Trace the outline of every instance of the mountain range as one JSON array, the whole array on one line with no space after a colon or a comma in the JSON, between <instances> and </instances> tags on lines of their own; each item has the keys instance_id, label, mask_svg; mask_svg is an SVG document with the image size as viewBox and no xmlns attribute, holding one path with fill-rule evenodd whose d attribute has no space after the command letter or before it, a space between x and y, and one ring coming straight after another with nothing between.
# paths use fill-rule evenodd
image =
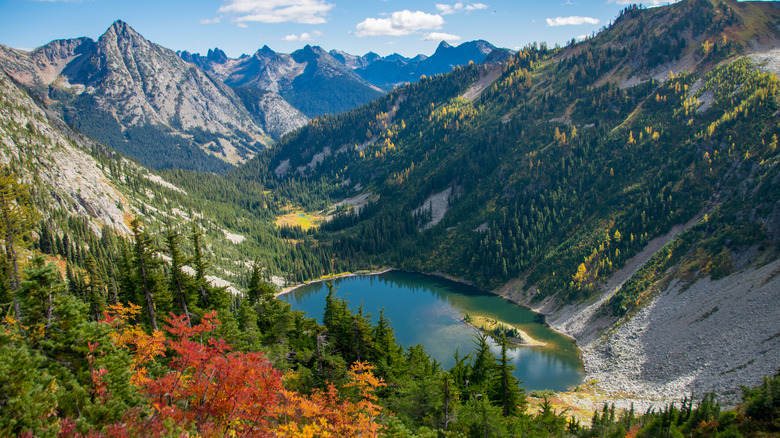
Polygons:
<instances>
[{"instance_id":1,"label":"mountain range","mask_svg":"<svg viewBox=\"0 0 780 438\"><path fill-rule=\"evenodd\" d=\"M328 52L317 46L307 46L290 54L277 53L265 46L251 56L245 55L233 60L218 48L210 49L205 56L184 51L178 53L183 59L204 69L232 87L251 87L278 93L307 116L312 117L343 112L365 104L401 84L416 82L422 76L429 76L450 72L453 68L474 62L478 64L485 62L491 63L506 61L513 51L497 48L483 40L465 42L455 48L443 41L431 57L423 55L407 58L397 54L382 57L372 52L362 56L353 55L335 49Z\"/></svg>"},{"instance_id":2,"label":"mountain range","mask_svg":"<svg viewBox=\"0 0 780 438\"><path fill-rule=\"evenodd\" d=\"M220 49L210 50L206 57L186 52L177 53L146 40L123 21L116 21L97 41L87 38L57 40L30 52L13 49L0 45L0 64L5 72L58 112L67 124L152 168L181 168L222 173L250 158L285 134L304 125L310 117L341 112L354 108L382 95L385 91L361 78L355 71L318 47L307 46L289 55L275 53L266 46L252 55L230 60ZM441 72L471 60L460 56L440 63Z\"/></svg>"},{"instance_id":3,"label":"mountain range","mask_svg":"<svg viewBox=\"0 0 780 438\"><path fill-rule=\"evenodd\" d=\"M442 41L430 57L419 55L413 58L406 58L396 54L380 58L371 53L350 62L356 66L355 72L367 81L388 91L397 86L406 83L414 83L422 76L430 76L448 72L458 66L468 65L469 62L490 64L504 62L511 58L513 52L507 49L498 48L483 40L477 40L454 47ZM343 62L349 62L346 56Z\"/></svg>"}]
</instances>

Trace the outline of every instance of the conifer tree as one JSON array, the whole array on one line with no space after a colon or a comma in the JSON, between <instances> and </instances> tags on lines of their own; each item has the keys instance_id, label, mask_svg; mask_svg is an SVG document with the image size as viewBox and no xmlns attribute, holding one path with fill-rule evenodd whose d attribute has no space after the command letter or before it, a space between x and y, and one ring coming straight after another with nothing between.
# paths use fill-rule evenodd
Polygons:
<instances>
[{"instance_id":1,"label":"conifer tree","mask_svg":"<svg viewBox=\"0 0 780 438\"><path fill-rule=\"evenodd\" d=\"M170 223L171 222L167 222L166 227L166 243L171 266L170 281L170 289L172 292L174 301L190 322L191 317L188 305L189 298L188 295L190 278L182 271L182 267L191 261L181 254L180 245L184 237L175 231Z\"/></svg>"},{"instance_id":2,"label":"conifer tree","mask_svg":"<svg viewBox=\"0 0 780 438\"><path fill-rule=\"evenodd\" d=\"M501 351L501 356L498 364L497 383L496 388L498 392L496 400L500 400L503 410L504 417L517 415L518 411L524 409L526 402L524 389L519 386L520 384L519 380L513 375L514 367L509 361L507 353L509 343L506 338L506 334L502 332L502 336L500 341Z\"/></svg>"},{"instance_id":3,"label":"conifer tree","mask_svg":"<svg viewBox=\"0 0 780 438\"><path fill-rule=\"evenodd\" d=\"M202 234L198 228L197 224L193 222L190 236L193 247L194 254L192 258L192 261L194 265L195 273L194 286L200 295L202 307L207 308L208 306L209 294L208 283L205 277L208 266L208 262L206 261L202 252L201 243Z\"/></svg>"},{"instance_id":4,"label":"conifer tree","mask_svg":"<svg viewBox=\"0 0 780 438\"><path fill-rule=\"evenodd\" d=\"M10 267L9 276L10 287L14 292L21 287L21 280L19 274L18 258L17 249L26 245L25 238L29 236L37 215L33 207L28 188L25 184L19 182L11 169L6 165L0 168L0 228L2 232L6 254L6 258ZM14 308L17 319L20 315L19 303L15 302Z\"/></svg>"},{"instance_id":5,"label":"conifer tree","mask_svg":"<svg viewBox=\"0 0 780 438\"><path fill-rule=\"evenodd\" d=\"M148 317L151 325L154 330L158 330L157 317L157 310L158 304L165 310L168 306L168 292L165 288L163 279L158 275L157 271L160 261L154 258L155 246L152 238L141 228L141 223L137 217L131 223L131 229L134 235L134 258L135 278L136 284L144 298Z\"/></svg>"},{"instance_id":6,"label":"conifer tree","mask_svg":"<svg viewBox=\"0 0 780 438\"><path fill-rule=\"evenodd\" d=\"M474 353L474 358L472 362L469 379L470 385L477 386L477 389L484 391L490 382L496 367L496 359L494 355L491 351L487 339L487 335L481 332L477 332L474 337L474 341L477 345L477 349Z\"/></svg>"},{"instance_id":7,"label":"conifer tree","mask_svg":"<svg viewBox=\"0 0 780 438\"><path fill-rule=\"evenodd\" d=\"M252 269L247 290L247 296L252 304L262 301L266 301L273 298L275 293L274 287L263 279L263 269L258 260L255 260L253 264Z\"/></svg>"},{"instance_id":8,"label":"conifer tree","mask_svg":"<svg viewBox=\"0 0 780 438\"><path fill-rule=\"evenodd\" d=\"M10 286L10 267L6 258L4 257L0 257L0 309L4 315L6 310L13 306L14 301L15 303L13 292Z\"/></svg>"},{"instance_id":9,"label":"conifer tree","mask_svg":"<svg viewBox=\"0 0 780 438\"><path fill-rule=\"evenodd\" d=\"M33 259L30 267L25 269L26 279L22 281L21 287L17 293L19 301L22 305L22 323L36 336L45 335L51 324L54 299L63 292L63 285L60 281L60 277L55 265L46 263L42 257L38 256Z\"/></svg>"},{"instance_id":10,"label":"conifer tree","mask_svg":"<svg viewBox=\"0 0 780 438\"><path fill-rule=\"evenodd\" d=\"M94 257L91 254L86 257L85 266L89 283L86 286L86 295L87 301L90 307L90 313L94 320L98 322L106 304L106 291L104 283L98 270Z\"/></svg>"},{"instance_id":11,"label":"conifer tree","mask_svg":"<svg viewBox=\"0 0 780 438\"><path fill-rule=\"evenodd\" d=\"M390 322L384 315L384 308L380 309L379 318L373 329L374 359L379 374L386 377L391 370L395 367L402 358L395 337L394 330L390 324Z\"/></svg>"}]
</instances>

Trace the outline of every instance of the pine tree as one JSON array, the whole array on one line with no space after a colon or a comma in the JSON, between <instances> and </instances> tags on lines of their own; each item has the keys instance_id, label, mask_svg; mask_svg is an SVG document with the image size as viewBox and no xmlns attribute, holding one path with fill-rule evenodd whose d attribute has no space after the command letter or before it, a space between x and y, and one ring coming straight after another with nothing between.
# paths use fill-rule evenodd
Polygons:
<instances>
[{"instance_id":1,"label":"pine tree","mask_svg":"<svg viewBox=\"0 0 780 438\"><path fill-rule=\"evenodd\" d=\"M10 267L9 284L12 291L17 291L21 285L21 280L19 275L18 256L17 252L19 247L25 247L25 237L29 236L36 219L37 213L33 207L28 188L25 184L19 182L10 168L6 165L0 168L0 229L3 235L7 261ZM14 309L17 320L20 316L19 302L15 302Z\"/></svg>"},{"instance_id":2,"label":"pine tree","mask_svg":"<svg viewBox=\"0 0 780 438\"><path fill-rule=\"evenodd\" d=\"M248 286L247 291L247 297L249 298L250 302L254 304L260 301L266 301L274 298L275 292L275 287L263 279L263 269L258 260L255 260L253 264Z\"/></svg>"},{"instance_id":3,"label":"pine tree","mask_svg":"<svg viewBox=\"0 0 780 438\"><path fill-rule=\"evenodd\" d=\"M153 240L141 227L139 219L135 218L131 223L131 227L134 237L134 258L135 278L136 284L145 300L146 309L150 324L154 330L158 330L157 317L157 309L158 305L164 309L168 308L169 301L168 292L164 286L163 280L156 271L160 262L154 258L155 246Z\"/></svg>"},{"instance_id":4,"label":"pine tree","mask_svg":"<svg viewBox=\"0 0 780 438\"><path fill-rule=\"evenodd\" d=\"M55 249L55 245L52 237L52 233L49 226L46 222L42 222L40 229L40 233L39 242L38 246L41 252L45 254L54 254Z\"/></svg>"},{"instance_id":5,"label":"pine tree","mask_svg":"<svg viewBox=\"0 0 780 438\"><path fill-rule=\"evenodd\" d=\"M206 261L202 252L201 243L202 234L198 228L197 224L193 222L190 236L193 247L194 254L192 260L196 274L195 273L194 286L200 295L202 307L207 308L209 307L209 292L208 283L205 277L208 266L208 262Z\"/></svg>"},{"instance_id":6,"label":"pine tree","mask_svg":"<svg viewBox=\"0 0 780 438\"><path fill-rule=\"evenodd\" d=\"M524 389L519 386L520 382L513 374L515 368L509 361L507 354L509 343L506 338L506 334L502 332L500 344L501 348L501 356L499 360L497 378L499 380L495 386L498 391L497 397L494 397L495 400L500 400L503 407L503 413L504 417L517 415L518 412L525 409L526 402Z\"/></svg>"},{"instance_id":7,"label":"pine tree","mask_svg":"<svg viewBox=\"0 0 780 438\"><path fill-rule=\"evenodd\" d=\"M46 263L42 257L38 256L33 259L30 267L25 270L26 279L22 281L21 286L17 294L18 300L21 304L22 314L21 320L35 339L32 341L37 341L39 337L44 337L51 325L53 306L54 299L63 292L64 286L61 282L59 273L55 265Z\"/></svg>"},{"instance_id":8,"label":"pine tree","mask_svg":"<svg viewBox=\"0 0 780 438\"><path fill-rule=\"evenodd\" d=\"M491 351L487 339L487 335L481 332L477 332L474 337L474 341L477 345L477 349L474 353L474 358L471 364L470 376L470 385L478 387L472 390L480 390L485 391L496 368L496 359L494 355Z\"/></svg>"},{"instance_id":9,"label":"pine tree","mask_svg":"<svg viewBox=\"0 0 780 438\"><path fill-rule=\"evenodd\" d=\"M180 250L180 245L184 237L175 231L169 221L166 225L166 243L171 266L170 281L170 290L172 291L174 301L190 322L191 318L190 312L187 304L190 300L188 296L190 278L182 271L182 267L191 261L183 256Z\"/></svg>"},{"instance_id":10,"label":"pine tree","mask_svg":"<svg viewBox=\"0 0 780 438\"><path fill-rule=\"evenodd\" d=\"M106 304L106 291L105 286L100 274L97 269L96 262L92 255L88 255L86 259L85 266L89 283L86 285L86 294L87 301L90 307L90 312L95 321L100 320L100 316L105 308Z\"/></svg>"},{"instance_id":11,"label":"pine tree","mask_svg":"<svg viewBox=\"0 0 780 438\"><path fill-rule=\"evenodd\" d=\"M15 301L13 292L10 286L10 267L6 258L0 256L0 310L2 314L6 314L6 309L12 308Z\"/></svg>"},{"instance_id":12,"label":"pine tree","mask_svg":"<svg viewBox=\"0 0 780 438\"><path fill-rule=\"evenodd\" d=\"M384 317L384 307L379 312L379 319L373 329L373 339L374 349L373 360L377 365L378 373L386 378L388 375L402 358L401 353L396 341L394 331L389 320Z\"/></svg>"}]
</instances>

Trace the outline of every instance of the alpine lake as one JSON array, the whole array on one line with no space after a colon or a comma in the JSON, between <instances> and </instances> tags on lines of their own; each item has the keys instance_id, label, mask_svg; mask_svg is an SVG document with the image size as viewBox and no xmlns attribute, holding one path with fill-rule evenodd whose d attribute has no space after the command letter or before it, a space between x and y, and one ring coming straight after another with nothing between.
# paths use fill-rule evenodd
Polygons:
<instances>
[{"instance_id":1,"label":"alpine lake","mask_svg":"<svg viewBox=\"0 0 780 438\"><path fill-rule=\"evenodd\" d=\"M515 369L514 373L526 391L541 390L564 391L582 383L584 372L579 350L573 340L549 328L544 322L543 316L500 297L474 287L435 276L394 270L379 274L350 276L331 280L336 289L336 296L348 300L350 308L356 310L361 304L364 313L370 313L375 324L381 309L393 328L397 341L405 347L422 344L429 355L448 369L454 365L456 352L462 357L476 350L475 336L479 327L494 327L500 323L506 328L515 328L529 344L536 340L535 346L513 345L508 354ZM328 290L325 282L312 282L278 297L290 303L293 309L302 311L321 322ZM492 352L500 358L500 347L488 336Z\"/></svg>"}]
</instances>

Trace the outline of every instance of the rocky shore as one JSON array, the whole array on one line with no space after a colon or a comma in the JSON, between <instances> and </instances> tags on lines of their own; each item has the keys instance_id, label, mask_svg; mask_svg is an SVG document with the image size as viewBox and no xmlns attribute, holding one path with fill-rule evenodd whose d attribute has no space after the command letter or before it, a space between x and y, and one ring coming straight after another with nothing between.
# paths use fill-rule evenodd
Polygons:
<instances>
[{"instance_id":1,"label":"rocky shore","mask_svg":"<svg viewBox=\"0 0 780 438\"><path fill-rule=\"evenodd\" d=\"M587 302L563 306L549 298L537 304L532 301L533 289L524 292L520 284L510 284L498 292L504 297L545 315L551 328L574 338L581 349L586 373L585 384L597 397L569 397L569 403L581 403L584 409L592 409L604 403L614 403L619 407L628 408L633 404L635 409L662 408L671 401L678 401L687 396L715 392L722 403L729 405L739 402L742 385L751 386L761 383L763 377L773 375L780 366L780 259L769 262L760 258L756 249L747 249L736 263L737 271L722 279L713 280L708 276L700 277L688 284L675 279L649 303L630 318L620 320L602 307L618 288L667 243L698 220L699 215L688 223L673 228L670 233L653 240L610 279L602 294Z\"/></svg>"},{"instance_id":2,"label":"rocky shore","mask_svg":"<svg viewBox=\"0 0 780 438\"><path fill-rule=\"evenodd\" d=\"M757 268L751 267L715 282L708 277L687 285L676 281L633 317L599 339L583 347L587 379L595 379L598 386L608 394L625 396L627 400L634 398L656 400L679 399L686 395L715 392L723 403L732 404L739 401L741 385L752 386L761 383L763 376L775 374L780 364L780 260Z\"/></svg>"}]
</instances>

